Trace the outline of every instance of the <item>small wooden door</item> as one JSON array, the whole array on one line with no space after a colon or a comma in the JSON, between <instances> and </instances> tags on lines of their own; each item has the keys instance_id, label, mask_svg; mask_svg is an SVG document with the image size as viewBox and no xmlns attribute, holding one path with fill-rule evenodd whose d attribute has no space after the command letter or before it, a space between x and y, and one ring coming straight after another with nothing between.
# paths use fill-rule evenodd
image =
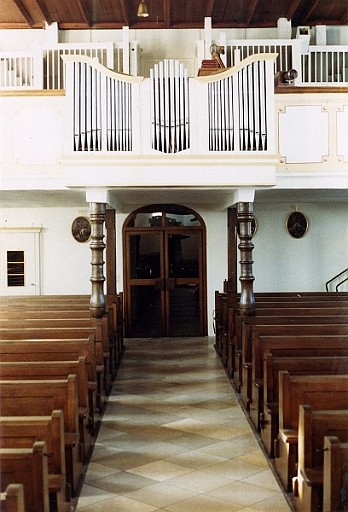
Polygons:
<instances>
[{"instance_id":1,"label":"small wooden door","mask_svg":"<svg viewBox=\"0 0 348 512\"><path fill-rule=\"evenodd\" d=\"M125 232L125 276L126 324L127 336L134 337L178 336L197 336L206 334L206 297L204 244L205 236L203 223L191 210L181 207L168 205L160 210L158 206L135 212L126 223Z\"/></svg>"}]
</instances>

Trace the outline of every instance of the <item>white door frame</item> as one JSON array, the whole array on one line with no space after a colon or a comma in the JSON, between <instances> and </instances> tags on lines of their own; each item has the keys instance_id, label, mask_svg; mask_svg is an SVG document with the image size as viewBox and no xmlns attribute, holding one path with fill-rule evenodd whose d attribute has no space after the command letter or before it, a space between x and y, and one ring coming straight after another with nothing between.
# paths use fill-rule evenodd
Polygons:
<instances>
[{"instance_id":1,"label":"white door frame","mask_svg":"<svg viewBox=\"0 0 348 512\"><path fill-rule=\"evenodd\" d=\"M41 227L14 227L8 228L0 227L0 259L1 263L0 270L0 295L41 295L41 290L40 254L40 239ZM15 287L7 287L7 260L6 255L8 250L25 250L25 266L26 282L25 286Z\"/></svg>"}]
</instances>

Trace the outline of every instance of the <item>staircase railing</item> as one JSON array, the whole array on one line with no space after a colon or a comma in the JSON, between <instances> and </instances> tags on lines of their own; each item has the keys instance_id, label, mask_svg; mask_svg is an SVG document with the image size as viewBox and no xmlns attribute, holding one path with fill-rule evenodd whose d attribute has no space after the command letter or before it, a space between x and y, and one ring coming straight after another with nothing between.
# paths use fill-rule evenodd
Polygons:
<instances>
[{"instance_id":1,"label":"staircase railing","mask_svg":"<svg viewBox=\"0 0 348 512\"><path fill-rule=\"evenodd\" d=\"M345 269L326 282L326 290L328 293L329 289L329 285L336 280L348 272L348 268ZM345 278L338 282L335 287L336 291L337 292L338 292L338 288L343 284L348 281L348 277L345 277Z\"/></svg>"}]
</instances>

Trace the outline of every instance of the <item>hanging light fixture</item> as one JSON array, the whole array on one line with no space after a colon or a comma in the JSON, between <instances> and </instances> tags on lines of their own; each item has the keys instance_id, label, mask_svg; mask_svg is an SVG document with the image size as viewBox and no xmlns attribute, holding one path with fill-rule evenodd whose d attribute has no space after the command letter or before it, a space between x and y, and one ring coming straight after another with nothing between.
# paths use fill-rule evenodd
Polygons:
<instances>
[{"instance_id":1,"label":"hanging light fixture","mask_svg":"<svg viewBox=\"0 0 348 512\"><path fill-rule=\"evenodd\" d=\"M148 11L147 6L144 0L141 0L138 7L137 16L140 17L148 17L149 15Z\"/></svg>"}]
</instances>

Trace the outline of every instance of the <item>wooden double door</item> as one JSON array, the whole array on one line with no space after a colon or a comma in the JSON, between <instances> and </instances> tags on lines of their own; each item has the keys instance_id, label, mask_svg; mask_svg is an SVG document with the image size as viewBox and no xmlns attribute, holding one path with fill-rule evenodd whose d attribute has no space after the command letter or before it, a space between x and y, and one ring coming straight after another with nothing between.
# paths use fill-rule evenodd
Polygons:
<instances>
[{"instance_id":1,"label":"wooden double door","mask_svg":"<svg viewBox=\"0 0 348 512\"><path fill-rule=\"evenodd\" d=\"M158 212L158 206L145 209L133 214L124 231L125 253L125 297L127 306L126 323L126 334L130 337L188 336L198 336L206 334L205 250L205 236L203 222L190 210L177 206L162 207Z\"/></svg>"}]
</instances>

